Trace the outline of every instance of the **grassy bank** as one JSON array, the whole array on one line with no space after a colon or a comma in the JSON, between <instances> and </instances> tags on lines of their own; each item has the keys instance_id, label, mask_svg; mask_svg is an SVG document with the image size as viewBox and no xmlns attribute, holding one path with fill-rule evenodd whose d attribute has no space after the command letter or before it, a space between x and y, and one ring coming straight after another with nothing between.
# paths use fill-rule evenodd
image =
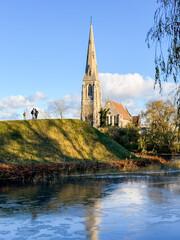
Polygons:
<instances>
[{"instance_id":1,"label":"grassy bank","mask_svg":"<svg viewBox=\"0 0 180 240\"><path fill-rule=\"evenodd\" d=\"M69 120L48 119L44 120L0 121L0 163L13 164L21 163L19 164L34 163L58 163L70 161L80 161L84 160L109 161L109 160L116 161L123 159L130 158L130 156L134 157L131 153L106 135L87 124L79 120Z\"/></svg>"},{"instance_id":2,"label":"grassy bank","mask_svg":"<svg viewBox=\"0 0 180 240\"><path fill-rule=\"evenodd\" d=\"M166 161L161 158L145 156L135 156L115 141L105 134L104 134L87 124L79 120L39 120L17 121L0 121L0 182L12 182L16 181L27 182L33 182L44 181L58 178L65 175L104 172L118 172L150 170L159 170L171 167L171 163Z\"/></svg>"}]
</instances>

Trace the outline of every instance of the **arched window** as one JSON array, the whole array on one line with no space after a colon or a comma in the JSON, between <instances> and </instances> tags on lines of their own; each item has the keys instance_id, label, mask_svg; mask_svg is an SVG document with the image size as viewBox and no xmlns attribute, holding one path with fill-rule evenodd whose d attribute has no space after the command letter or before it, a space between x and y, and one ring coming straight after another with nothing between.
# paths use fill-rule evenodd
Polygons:
<instances>
[{"instance_id":1,"label":"arched window","mask_svg":"<svg viewBox=\"0 0 180 240\"><path fill-rule=\"evenodd\" d=\"M92 97L92 95L93 91L91 90L93 90L91 84L88 86L88 97Z\"/></svg>"}]
</instances>

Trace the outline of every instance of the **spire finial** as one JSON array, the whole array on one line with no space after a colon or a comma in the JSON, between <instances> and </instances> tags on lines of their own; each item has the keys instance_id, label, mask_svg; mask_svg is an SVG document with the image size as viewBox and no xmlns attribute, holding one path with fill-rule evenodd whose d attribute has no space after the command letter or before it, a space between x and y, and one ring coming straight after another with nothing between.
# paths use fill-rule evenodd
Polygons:
<instances>
[{"instance_id":1,"label":"spire finial","mask_svg":"<svg viewBox=\"0 0 180 240\"><path fill-rule=\"evenodd\" d=\"M91 18L90 24L92 25L92 15Z\"/></svg>"}]
</instances>

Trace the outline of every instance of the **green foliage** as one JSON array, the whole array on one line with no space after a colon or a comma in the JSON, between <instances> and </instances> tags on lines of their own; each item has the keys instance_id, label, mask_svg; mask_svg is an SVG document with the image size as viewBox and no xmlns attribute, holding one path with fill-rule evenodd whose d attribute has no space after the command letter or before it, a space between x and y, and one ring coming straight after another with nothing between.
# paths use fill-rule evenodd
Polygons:
<instances>
[{"instance_id":1,"label":"green foliage","mask_svg":"<svg viewBox=\"0 0 180 240\"><path fill-rule=\"evenodd\" d=\"M157 101L151 102L146 105L146 111L142 113L142 119L143 117L146 125L147 125L147 129L145 133L141 135L141 137L139 141L139 147L143 152L148 151L148 152L161 153L169 153L173 152L178 151L179 145L178 141L177 116L177 111L173 104L169 101L168 100L166 101Z\"/></svg>"},{"instance_id":2,"label":"green foliage","mask_svg":"<svg viewBox=\"0 0 180 240\"><path fill-rule=\"evenodd\" d=\"M99 114L100 112L100 127L102 127L106 126L106 120L109 109L101 108Z\"/></svg>"},{"instance_id":3,"label":"green foliage","mask_svg":"<svg viewBox=\"0 0 180 240\"><path fill-rule=\"evenodd\" d=\"M134 151L134 152L138 151L138 141L140 136L139 131L139 129L132 124L129 124L125 127L127 128L122 128L111 126L113 127L108 127L104 129L101 130L117 142L130 151Z\"/></svg>"},{"instance_id":4,"label":"green foliage","mask_svg":"<svg viewBox=\"0 0 180 240\"><path fill-rule=\"evenodd\" d=\"M142 112L141 118L146 126L146 130L144 133L140 133L140 129L133 124L129 124L124 128L112 127L107 127L101 130L120 144L124 147L130 151L137 152L158 154L159 153L171 153L180 151L179 131L179 127L180 119L177 115L177 110L175 106L171 102L167 100L168 101L157 101L151 102L146 105L146 111Z\"/></svg>"}]
</instances>

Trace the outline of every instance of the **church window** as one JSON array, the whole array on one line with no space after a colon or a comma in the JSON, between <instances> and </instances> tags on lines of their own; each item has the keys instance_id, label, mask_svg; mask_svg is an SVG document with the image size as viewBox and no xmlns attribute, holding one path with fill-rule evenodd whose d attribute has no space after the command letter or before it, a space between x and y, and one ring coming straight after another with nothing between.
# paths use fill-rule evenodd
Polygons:
<instances>
[{"instance_id":1,"label":"church window","mask_svg":"<svg viewBox=\"0 0 180 240\"><path fill-rule=\"evenodd\" d=\"M110 125L112 125L112 116L110 116Z\"/></svg>"},{"instance_id":2,"label":"church window","mask_svg":"<svg viewBox=\"0 0 180 240\"><path fill-rule=\"evenodd\" d=\"M88 97L92 97L92 88L91 83L88 87Z\"/></svg>"},{"instance_id":3,"label":"church window","mask_svg":"<svg viewBox=\"0 0 180 240\"><path fill-rule=\"evenodd\" d=\"M118 125L118 118L116 114L114 117L114 125Z\"/></svg>"}]
</instances>

